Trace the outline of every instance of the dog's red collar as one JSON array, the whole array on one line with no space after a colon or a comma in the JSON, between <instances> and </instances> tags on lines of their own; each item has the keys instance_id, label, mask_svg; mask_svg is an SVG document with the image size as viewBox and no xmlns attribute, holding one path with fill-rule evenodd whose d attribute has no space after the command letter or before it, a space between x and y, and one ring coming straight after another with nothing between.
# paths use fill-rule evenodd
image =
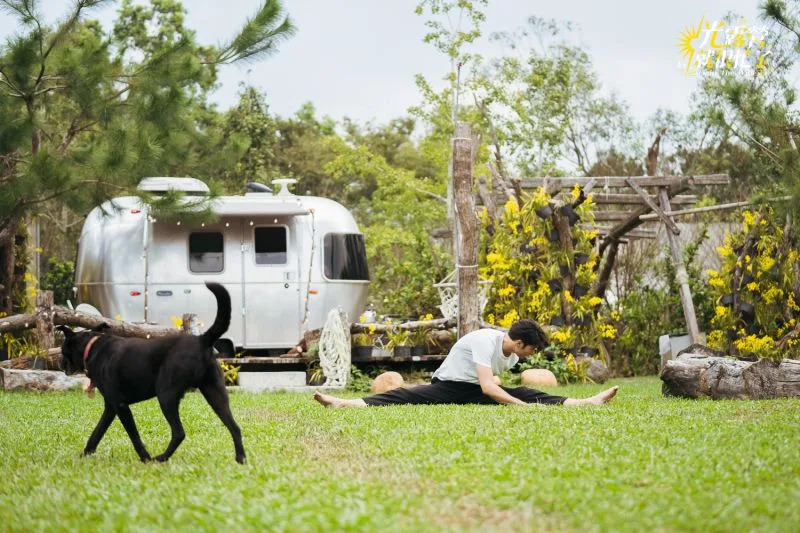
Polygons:
<instances>
[{"instance_id":1,"label":"dog's red collar","mask_svg":"<svg viewBox=\"0 0 800 533\"><path fill-rule=\"evenodd\" d=\"M86 368L86 365L88 358L90 350L93 344L98 340L99 336L93 336L88 342L84 349L83 356L84 367Z\"/></svg>"},{"instance_id":2,"label":"dog's red collar","mask_svg":"<svg viewBox=\"0 0 800 533\"><path fill-rule=\"evenodd\" d=\"M100 336L98 335L91 338L87 343L84 349L83 356L84 367L87 377L91 380L87 389L87 393L90 397L94 397L94 392L95 386L93 381L89 375L89 371L88 369L87 362L90 350L92 346L97 340Z\"/></svg>"}]
</instances>

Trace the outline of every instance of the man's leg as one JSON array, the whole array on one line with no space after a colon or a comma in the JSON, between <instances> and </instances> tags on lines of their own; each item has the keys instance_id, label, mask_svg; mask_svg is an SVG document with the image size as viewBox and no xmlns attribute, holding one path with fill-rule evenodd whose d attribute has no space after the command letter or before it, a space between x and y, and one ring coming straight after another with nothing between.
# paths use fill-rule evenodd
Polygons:
<instances>
[{"instance_id":1,"label":"man's leg","mask_svg":"<svg viewBox=\"0 0 800 533\"><path fill-rule=\"evenodd\" d=\"M578 406L599 405L605 404L613 398L617 393L618 387L615 386L589 398L581 399L575 399L562 396L550 395L544 392L538 390L523 386L524 387L510 388L503 387L506 392L515 397L527 403L532 403L552 405ZM487 401L481 403L496 403L491 398L487 397Z\"/></svg>"},{"instance_id":2,"label":"man's leg","mask_svg":"<svg viewBox=\"0 0 800 533\"><path fill-rule=\"evenodd\" d=\"M475 384L449 381L435 381L430 384L398 388L387 392L366 397L362 399L342 399L316 392L313 398L326 407L337 408L421 404L453 404L476 403L475 399L481 395L480 386Z\"/></svg>"}]
</instances>

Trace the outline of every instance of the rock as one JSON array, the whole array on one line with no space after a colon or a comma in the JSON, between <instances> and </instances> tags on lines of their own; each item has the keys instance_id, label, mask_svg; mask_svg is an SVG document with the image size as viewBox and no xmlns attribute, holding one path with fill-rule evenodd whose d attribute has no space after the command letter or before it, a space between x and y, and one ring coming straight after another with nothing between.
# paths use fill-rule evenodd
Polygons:
<instances>
[{"instance_id":1,"label":"rock","mask_svg":"<svg viewBox=\"0 0 800 533\"><path fill-rule=\"evenodd\" d=\"M6 390L24 389L28 390L51 391L61 391L79 388L86 389L89 384L89 379L84 376L67 376L64 372L43 370L24 370L8 369L2 368L0 371L0 385Z\"/></svg>"},{"instance_id":2,"label":"rock","mask_svg":"<svg viewBox=\"0 0 800 533\"><path fill-rule=\"evenodd\" d=\"M502 385L502 381L499 376L493 375L493 379L494 383L498 385Z\"/></svg>"},{"instance_id":3,"label":"rock","mask_svg":"<svg viewBox=\"0 0 800 533\"><path fill-rule=\"evenodd\" d=\"M523 385L554 387L558 385L555 375L551 371L544 369L528 369L523 371L521 375Z\"/></svg>"},{"instance_id":4,"label":"rock","mask_svg":"<svg viewBox=\"0 0 800 533\"><path fill-rule=\"evenodd\" d=\"M611 375L606 365L602 361L589 357L577 357L576 362L580 365L584 359L589 360L587 372L587 376L593 383L600 384L605 383Z\"/></svg>"},{"instance_id":5,"label":"rock","mask_svg":"<svg viewBox=\"0 0 800 533\"><path fill-rule=\"evenodd\" d=\"M390 371L378 375L372 383L370 388L371 392L378 394L402 387L404 383L403 377L398 372Z\"/></svg>"}]
</instances>

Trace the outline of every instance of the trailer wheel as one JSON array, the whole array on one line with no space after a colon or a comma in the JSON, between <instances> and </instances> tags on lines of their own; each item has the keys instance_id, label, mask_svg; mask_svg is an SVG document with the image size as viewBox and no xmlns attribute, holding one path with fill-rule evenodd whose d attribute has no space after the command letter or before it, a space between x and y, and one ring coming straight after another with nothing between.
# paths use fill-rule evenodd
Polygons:
<instances>
[{"instance_id":1,"label":"trailer wheel","mask_svg":"<svg viewBox=\"0 0 800 533\"><path fill-rule=\"evenodd\" d=\"M214 349L218 352L220 357L234 357L235 353L234 343L229 339L223 339L219 339L213 344Z\"/></svg>"}]
</instances>

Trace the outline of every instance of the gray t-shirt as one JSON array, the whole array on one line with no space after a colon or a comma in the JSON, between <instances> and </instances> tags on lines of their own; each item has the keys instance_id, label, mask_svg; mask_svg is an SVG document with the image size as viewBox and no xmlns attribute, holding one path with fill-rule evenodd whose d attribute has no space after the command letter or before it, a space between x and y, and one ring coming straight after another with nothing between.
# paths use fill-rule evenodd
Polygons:
<instances>
[{"instance_id":1,"label":"gray t-shirt","mask_svg":"<svg viewBox=\"0 0 800 533\"><path fill-rule=\"evenodd\" d=\"M501 331L490 329L481 329L467 334L457 341L440 367L434 372L433 377L443 381L459 381L480 384L475 366L477 364L491 368L493 374L498 375L514 366L520 360L515 353L505 357L502 351L502 343L505 333Z\"/></svg>"}]
</instances>

